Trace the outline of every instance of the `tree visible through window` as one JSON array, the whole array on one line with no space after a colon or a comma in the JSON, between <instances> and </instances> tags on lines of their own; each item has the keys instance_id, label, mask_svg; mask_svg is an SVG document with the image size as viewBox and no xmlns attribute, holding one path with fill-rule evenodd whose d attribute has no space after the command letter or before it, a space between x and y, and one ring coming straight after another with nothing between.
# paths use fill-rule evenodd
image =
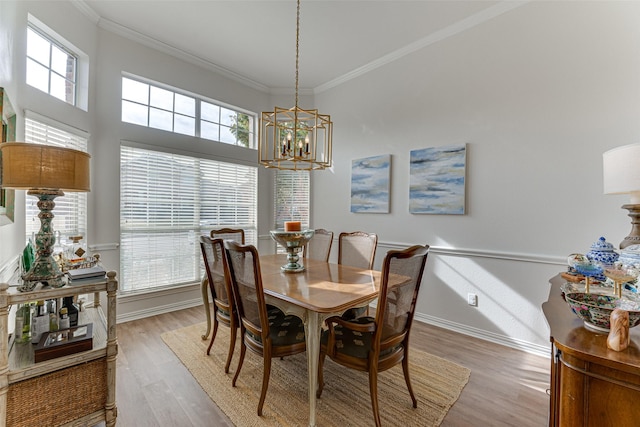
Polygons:
<instances>
[{"instance_id":1,"label":"tree visible through window","mask_svg":"<svg viewBox=\"0 0 640 427\"><path fill-rule=\"evenodd\" d=\"M122 77L122 121L134 124L182 134L233 145L256 149L254 127L255 119L254 115L205 100L197 96L181 93L177 90L164 88L157 84L153 84L127 77Z\"/></svg>"}]
</instances>

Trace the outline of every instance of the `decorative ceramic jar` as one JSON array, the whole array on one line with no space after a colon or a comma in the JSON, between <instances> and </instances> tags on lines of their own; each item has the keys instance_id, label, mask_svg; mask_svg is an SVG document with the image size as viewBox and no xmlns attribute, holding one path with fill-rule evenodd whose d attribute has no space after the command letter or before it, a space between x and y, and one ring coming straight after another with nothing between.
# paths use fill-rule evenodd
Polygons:
<instances>
[{"instance_id":1,"label":"decorative ceramic jar","mask_svg":"<svg viewBox=\"0 0 640 427\"><path fill-rule=\"evenodd\" d=\"M600 263L606 265L612 265L618 260L619 256L614 250L613 244L608 243L604 237L600 237L598 241L597 241L591 245L591 250L586 253L586 257L592 262Z\"/></svg>"},{"instance_id":2,"label":"decorative ceramic jar","mask_svg":"<svg viewBox=\"0 0 640 427\"><path fill-rule=\"evenodd\" d=\"M625 248L620 251L619 262L626 266L635 266L640 265L640 245L636 244L637 245L631 245Z\"/></svg>"}]
</instances>

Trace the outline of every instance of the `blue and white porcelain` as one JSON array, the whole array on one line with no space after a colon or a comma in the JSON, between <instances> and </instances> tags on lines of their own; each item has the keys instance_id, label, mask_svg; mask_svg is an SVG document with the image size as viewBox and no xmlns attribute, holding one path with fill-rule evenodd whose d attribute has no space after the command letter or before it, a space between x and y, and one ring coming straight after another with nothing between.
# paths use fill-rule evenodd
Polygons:
<instances>
[{"instance_id":1,"label":"blue and white porcelain","mask_svg":"<svg viewBox=\"0 0 640 427\"><path fill-rule=\"evenodd\" d=\"M586 253L586 257L592 262L600 263L606 265L612 265L619 260L619 254L615 252L612 244L608 243L604 237L600 237L598 241L597 241L591 245L591 250Z\"/></svg>"},{"instance_id":2,"label":"blue and white porcelain","mask_svg":"<svg viewBox=\"0 0 640 427\"><path fill-rule=\"evenodd\" d=\"M640 245L636 244L637 245L631 245L625 248L620 251L619 262L626 266L633 266L640 265Z\"/></svg>"}]
</instances>

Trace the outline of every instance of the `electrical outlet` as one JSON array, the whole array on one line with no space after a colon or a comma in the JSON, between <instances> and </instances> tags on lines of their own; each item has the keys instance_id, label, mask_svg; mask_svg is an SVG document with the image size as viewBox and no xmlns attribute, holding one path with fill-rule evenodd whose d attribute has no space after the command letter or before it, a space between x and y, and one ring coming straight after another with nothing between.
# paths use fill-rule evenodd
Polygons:
<instances>
[{"instance_id":1,"label":"electrical outlet","mask_svg":"<svg viewBox=\"0 0 640 427\"><path fill-rule=\"evenodd\" d=\"M477 306L478 302L477 299L477 295L473 293L468 293L468 305L473 306Z\"/></svg>"}]
</instances>

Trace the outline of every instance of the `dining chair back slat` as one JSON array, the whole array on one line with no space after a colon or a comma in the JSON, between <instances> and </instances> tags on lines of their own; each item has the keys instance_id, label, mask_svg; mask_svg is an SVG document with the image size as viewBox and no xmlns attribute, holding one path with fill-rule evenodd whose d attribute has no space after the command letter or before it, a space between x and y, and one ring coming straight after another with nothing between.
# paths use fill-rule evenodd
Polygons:
<instances>
[{"instance_id":1,"label":"dining chair back slat","mask_svg":"<svg viewBox=\"0 0 640 427\"><path fill-rule=\"evenodd\" d=\"M200 238L200 245L209 287L213 300L213 330L210 342L206 354L209 355L217 333L218 324L222 324L231 328L231 333L228 356L225 366L225 373L228 373L234 350L238 325L237 316L234 306L229 274L226 270L224 259L225 256L223 240L218 238L213 239L208 236L202 235Z\"/></svg>"},{"instance_id":2,"label":"dining chair back slat","mask_svg":"<svg viewBox=\"0 0 640 427\"><path fill-rule=\"evenodd\" d=\"M318 384L317 397L321 395L324 385L322 371L325 357L329 356L332 360L348 368L369 372L370 396L376 426L380 427L380 419L377 393L378 373L401 363L407 388L413 403L413 408L417 407L417 402L411 386L409 371L409 337L417 300L428 254L429 246L416 245L404 250L393 250L388 252L383 262L382 279L375 318L365 316L351 321L335 315L326 320L327 328L322 337L318 375ZM395 283L390 288L389 283Z\"/></svg>"},{"instance_id":3,"label":"dining chair back slat","mask_svg":"<svg viewBox=\"0 0 640 427\"><path fill-rule=\"evenodd\" d=\"M245 245L245 235L243 229L225 228L218 229L214 229L210 231L211 238L219 238L223 240L233 240L241 244Z\"/></svg>"},{"instance_id":4,"label":"dining chair back slat","mask_svg":"<svg viewBox=\"0 0 640 427\"><path fill-rule=\"evenodd\" d=\"M340 264L367 269L372 269L377 246L377 234L359 231L354 232L340 232L338 244L339 244L338 263Z\"/></svg>"},{"instance_id":5,"label":"dining chair back slat","mask_svg":"<svg viewBox=\"0 0 640 427\"><path fill-rule=\"evenodd\" d=\"M303 257L306 258L328 262L333 241L334 233L325 229L314 229L314 235L304 247Z\"/></svg>"},{"instance_id":6,"label":"dining chair back slat","mask_svg":"<svg viewBox=\"0 0 640 427\"><path fill-rule=\"evenodd\" d=\"M257 413L261 416L268 386L271 367L271 359L275 357L282 357L300 353L306 350L304 327L301 319L291 315L286 315L280 310L266 305L259 259L257 249L252 245L243 245L231 240L224 240L225 256L224 261L229 272L232 291L236 307L240 320L241 338L241 348L240 359L232 383L234 387L241 370L247 347L255 354L262 356L264 361L262 386Z\"/></svg>"}]
</instances>

